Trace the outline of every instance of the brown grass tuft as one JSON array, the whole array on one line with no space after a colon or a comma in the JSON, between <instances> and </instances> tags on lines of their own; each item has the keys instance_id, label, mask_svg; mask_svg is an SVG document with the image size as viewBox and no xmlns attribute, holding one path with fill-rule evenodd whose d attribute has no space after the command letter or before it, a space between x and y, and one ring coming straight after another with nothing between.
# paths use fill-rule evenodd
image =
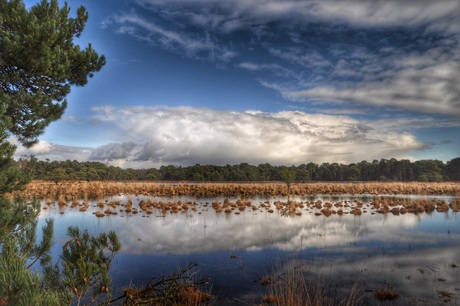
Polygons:
<instances>
[{"instance_id":1,"label":"brown grass tuft","mask_svg":"<svg viewBox=\"0 0 460 306\"><path fill-rule=\"evenodd\" d=\"M130 287L123 289L124 295L118 299L124 298L124 302L123 305L156 305L160 306L167 305L175 305L194 306L210 304L214 298L214 296L207 292L201 290L200 287L208 282L205 280L194 280L191 276L187 276L191 270L197 266L196 264L191 264L180 271L167 277L162 277L158 279L152 279L148 285L143 288L136 288Z\"/></svg>"},{"instance_id":2,"label":"brown grass tuft","mask_svg":"<svg viewBox=\"0 0 460 306\"><path fill-rule=\"evenodd\" d=\"M312 273L308 273L301 264L298 263L293 265L289 265L285 271L280 275L266 276L261 279L270 280L263 283L266 288L266 292L262 299L264 303L270 305L284 305L297 306L324 305L328 306L337 305L358 305L363 296L358 292L356 284L352 287L345 297L339 296L336 291L331 288L318 276L314 276L310 279Z\"/></svg>"},{"instance_id":3,"label":"brown grass tuft","mask_svg":"<svg viewBox=\"0 0 460 306\"><path fill-rule=\"evenodd\" d=\"M391 289L387 288L385 289L379 289L375 291L374 292L374 297L379 300L382 301L389 301L397 299L399 297L399 293Z\"/></svg>"}]
</instances>

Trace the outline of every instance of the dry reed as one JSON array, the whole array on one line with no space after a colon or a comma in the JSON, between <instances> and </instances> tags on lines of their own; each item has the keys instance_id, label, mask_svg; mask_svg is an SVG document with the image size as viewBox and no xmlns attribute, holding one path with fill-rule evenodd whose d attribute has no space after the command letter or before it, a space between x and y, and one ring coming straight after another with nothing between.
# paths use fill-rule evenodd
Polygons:
<instances>
[{"instance_id":1,"label":"dry reed","mask_svg":"<svg viewBox=\"0 0 460 306\"><path fill-rule=\"evenodd\" d=\"M183 184L137 183L129 183L109 181L94 181L62 182L58 184L47 181L34 181L23 191L8 195L11 197L20 196L30 200L35 196L39 198L56 198L61 194L66 198L80 197L85 193L92 198L101 198L123 194L159 196L157 197L170 196L222 197L239 196L243 197L261 195L288 195L287 185L283 183L233 183ZM427 183L417 182L406 183L398 182L363 182L361 183L316 183L298 184L290 186L290 194L306 196L311 195L361 194L374 195L413 194L424 195L443 195L460 196L460 183L456 182Z\"/></svg>"},{"instance_id":2,"label":"dry reed","mask_svg":"<svg viewBox=\"0 0 460 306\"><path fill-rule=\"evenodd\" d=\"M174 305L193 306L206 305L211 303L214 297L209 293L202 290L200 288L208 283L207 279L194 280L195 273L190 273L198 264L191 264L170 276L165 276L158 279L152 279L145 287L141 288L128 287L123 289L123 295L111 302L123 299L124 301L123 305L156 305L160 306L165 305Z\"/></svg>"},{"instance_id":3,"label":"dry reed","mask_svg":"<svg viewBox=\"0 0 460 306\"><path fill-rule=\"evenodd\" d=\"M302 306L345 305L350 306L355 305L359 305L364 296L358 289L355 283L344 296L340 296L330 285L326 284L325 280L318 276L308 272L301 264L295 263L288 266L281 275L276 275L276 271L272 276L265 276L261 278L260 283L266 287L266 292L263 298L263 302L267 305L279 305ZM309 274L314 276L309 278Z\"/></svg>"},{"instance_id":4,"label":"dry reed","mask_svg":"<svg viewBox=\"0 0 460 306\"><path fill-rule=\"evenodd\" d=\"M332 202L319 200L313 201L295 201L291 200L283 201L277 200L273 202L267 201L256 204L244 199L250 195L257 195L278 194L283 192L283 184L235 184L187 184L167 185L155 183L84 182L67 182L56 184L44 181L34 181L21 193L14 194L27 198L40 197L47 204L46 208L57 203L62 214L69 206L83 212L90 210L90 203L97 203L97 212L92 212L98 217L116 214L120 212L136 214L147 216L154 214L155 210L160 211L162 215L183 213L190 211L200 213L210 207L217 213L221 212L239 214L249 212L279 213L286 216L301 216L306 210L318 216L329 217L333 215L351 215L358 216L364 213L402 215L408 213L416 214L423 213L445 213L451 210L455 212L460 211L460 198L454 198L448 201L424 197L412 199L407 197L397 197L385 195L374 196L368 203L362 203L357 200ZM290 186L300 195L300 190L304 190L302 196L311 195L320 195L326 193L362 194L371 191L376 193L377 187L387 193L410 194L415 193L424 194L421 190L431 193L438 192L444 194L459 195L460 183L375 183L341 184L333 183L329 184L306 184ZM177 201L153 201L151 198L172 195L195 196L195 201L191 202ZM196 198L202 196L212 195L215 199L212 203L197 203ZM127 203L122 204L118 201L109 201L110 196L128 195ZM228 195L236 196L238 200L232 201ZM134 195L143 199L132 200Z\"/></svg>"}]
</instances>

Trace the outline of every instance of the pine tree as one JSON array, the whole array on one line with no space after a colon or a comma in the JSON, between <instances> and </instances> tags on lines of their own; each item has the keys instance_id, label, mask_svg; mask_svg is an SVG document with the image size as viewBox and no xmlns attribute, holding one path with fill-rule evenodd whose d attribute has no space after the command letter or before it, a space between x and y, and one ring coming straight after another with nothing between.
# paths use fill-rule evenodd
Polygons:
<instances>
[{"instance_id":1,"label":"pine tree","mask_svg":"<svg viewBox=\"0 0 460 306\"><path fill-rule=\"evenodd\" d=\"M81 35L88 18L88 14L84 7L79 7L75 18L69 18L70 8L65 4L61 9L57 0L44 0L27 10L23 2L19 0L0 0L0 171L0 193L17 189L27 181L15 163L10 160L16 148L5 141L7 137L13 135L26 147L32 146L50 123L61 118L67 105L65 97L69 94L72 85L83 86L87 84L88 78L101 69L105 62L104 56L99 56L92 48L90 44L83 50L72 41Z\"/></svg>"},{"instance_id":2,"label":"pine tree","mask_svg":"<svg viewBox=\"0 0 460 306\"><path fill-rule=\"evenodd\" d=\"M44 288L42 278L38 273L33 273L28 268L39 261L43 265L50 265L51 261L50 251L53 233L53 221L48 221L46 226L43 229L43 238L40 243L36 243L36 237L37 217L39 210L39 204L35 202L30 205L26 205L23 201L16 199L13 206L10 201L0 197L0 208L2 212L0 215L0 244L1 248L0 257L0 304L7 305L60 305L58 294L50 288Z\"/></svg>"},{"instance_id":3,"label":"pine tree","mask_svg":"<svg viewBox=\"0 0 460 306\"><path fill-rule=\"evenodd\" d=\"M16 147L5 140L7 136L6 130L2 129L2 124L0 121L0 195L9 192L16 190L22 189L25 185L31 178L31 172L26 171L26 169L20 167L18 163L12 157L15 151ZM28 166L32 166L31 164Z\"/></svg>"},{"instance_id":4,"label":"pine tree","mask_svg":"<svg viewBox=\"0 0 460 306\"><path fill-rule=\"evenodd\" d=\"M62 254L59 259L58 263L54 266L47 264L44 268L44 283L46 288L51 288L58 293L61 302L68 305L75 304L80 305L83 301L85 305L103 302L110 303L111 295L111 291L109 287L111 279L108 273L113 259L120 249L120 244L115 233L112 231L107 234L103 233L98 236L91 236L87 230L81 231L76 227L70 226L67 233L70 238L64 245Z\"/></svg>"},{"instance_id":5,"label":"pine tree","mask_svg":"<svg viewBox=\"0 0 460 306\"><path fill-rule=\"evenodd\" d=\"M60 9L57 0L43 0L28 11L21 0L0 0L0 219L0 305L56 305L71 304L75 297L79 304L90 289L97 293L90 297L90 301L96 301L102 293L109 297L107 286L111 283L107 272L110 266L111 261L120 248L116 233L102 234L98 237L92 237L85 231L81 234L77 228L69 228L70 240L61 258L62 270L58 266L52 266L50 252L53 235L53 220L48 221L44 228L41 243L36 242L37 220L40 206L37 201L28 206L22 199L6 200L4 193L20 189L31 179L26 164L14 161L12 157L17 148L6 140L9 136L14 135L26 147L32 146L48 125L62 116L67 104L65 98L70 91L71 86L84 86L93 73L99 71L105 63L105 58L97 54L89 45L85 50L73 44L73 39L79 37L85 26L88 16L84 7L78 8L76 18L69 18L70 9L66 4ZM37 261L43 266L44 276L29 270ZM78 289L74 283L80 281Z\"/></svg>"},{"instance_id":6,"label":"pine tree","mask_svg":"<svg viewBox=\"0 0 460 306\"><path fill-rule=\"evenodd\" d=\"M92 49L91 45L82 50L79 45L73 44L73 39L80 36L89 17L84 7L78 8L76 18L69 18L70 9L66 4L60 9L57 0L48 1L44 0L27 11L23 2L19 0L0 0L0 100L5 111L1 116L2 121L6 122L8 130L16 136L26 146L32 145L37 141L37 137L44 132L45 127L62 116L67 104L65 98L70 91L71 85L82 86L87 84L88 78L101 69L105 62L104 56L100 56Z\"/></svg>"}]
</instances>

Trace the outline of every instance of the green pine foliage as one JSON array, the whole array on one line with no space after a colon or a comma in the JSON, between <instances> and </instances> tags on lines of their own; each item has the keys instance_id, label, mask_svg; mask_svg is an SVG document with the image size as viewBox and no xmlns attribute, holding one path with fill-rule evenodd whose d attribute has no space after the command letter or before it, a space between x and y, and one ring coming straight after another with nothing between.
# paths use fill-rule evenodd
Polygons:
<instances>
[{"instance_id":1,"label":"green pine foliage","mask_svg":"<svg viewBox=\"0 0 460 306\"><path fill-rule=\"evenodd\" d=\"M66 98L72 86L84 86L95 72L99 71L105 63L105 58L97 54L90 45L83 49L74 43L74 39L80 36L89 17L84 7L78 7L75 18L69 17L70 9L66 3L60 8L57 0L44 0L27 10L22 0L0 0L0 211L0 305L71 305L75 300L79 305L86 297L88 291L93 290L86 304L96 301L101 294L108 296L110 280L108 273L111 261L120 248L116 233L102 234L97 237L90 236L86 230L81 234L77 228L69 228L69 240L57 265L53 265L50 253L53 235L53 220L49 220L42 230L42 242L37 242L37 218L40 206L37 201L28 205L19 199L11 201L4 198L3 194L23 188L31 179L30 169L34 168L36 159L14 161L12 157L17 148L6 140L13 135L26 147L32 146L50 123L61 118L67 105ZM31 271L37 264L41 264L44 275Z\"/></svg>"},{"instance_id":2,"label":"green pine foliage","mask_svg":"<svg viewBox=\"0 0 460 306\"><path fill-rule=\"evenodd\" d=\"M31 177L31 173L29 173L15 161L14 161L12 157L16 149L17 148L6 140L8 136L6 129L6 121L0 121L0 194L22 189L26 183L30 181ZM6 106L4 105L0 105L0 119L5 112ZM32 163L27 166L31 166L34 164Z\"/></svg>"},{"instance_id":3,"label":"green pine foliage","mask_svg":"<svg viewBox=\"0 0 460 306\"><path fill-rule=\"evenodd\" d=\"M72 85L83 86L87 84L88 78L101 69L105 62L104 56L99 56L89 44L84 50L73 43L73 39L79 37L85 26L88 16L84 7L78 8L76 18L69 18L70 8L65 4L61 9L57 0L47 1L43 0L28 11L21 0L0 0L0 103L5 112L0 112L0 120L6 123L6 128L17 137L22 144L30 146L36 142L38 137L50 123L61 117L67 105L65 98L68 94Z\"/></svg>"},{"instance_id":4,"label":"green pine foliage","mask_svg":"<svg viewBox=\"0 0 460 306\"><path fill-rule=\"evenodd\" d=\"M0 216L0 305L3 301L9 305L90 305L110 302L111 296L110 284L111 280L109 273L113 259L120 249L118 238L114 232L104 233L97 236L90 235L87 230L80 231L78 227L68 227L68 233L69 239L65 244L61 255L54 265L50 252L53 243L54 223L52 219L46 221L46 225L42 229L42 240L37 243L37 218L40 208L39 203L35 201L28 205L21 199L10 201L0 197L0 208L2 212ZM38 262L42 268L43 274L30 270L37 267Z\"/></svg>"},{"instance_id":5,"label":"green pine foliage","mask_svg":"<svg viewBox=\"0 0 460 306\"><path fill-rule=\"evenodd\" d=\"M54 291L49 288L44 288L42 278L38 273L32 272L29 268L37 262L45 266L51 263L50 251L53 233L53 221L48 221L46 226L42 229L43 233L43 240L39 243L36 242L36 237L37 217L39 210L39 205L36 201L31 205L27 205L21 200L17 199L12 202L0 197L0 208L2 212L0 216L0 301L9 305L60 305L58 296Z\"/></svg>"},{"instance_id":6,"label":"green pine foliage","mask_svg":"<svg viewBox=\"0 0 460 306\"><path fill-rule=\"evenodd\" d=\"M5 131L1 129L1 122L0 125L0 194L22 189L26 183L28 183L32 177L30 171L28 172L25 167L21 167L20 163L16 162L12 157L16 148L15 146L9 143L6 139L7 135ZM28 164L28 166L32 166L32 164ZM24 166L26 164L22 164Z\"/></svg>"},{"instance_id":7,"label":"green pine foliage","mask_svg":"<svg viewBox=\"0 0 460 306\"><path fill-rule=\"evenodd\" d=\"M83 49L72 41L81 35L88 18L88 14L84 7L79 7L74 18L69 17L70 9L67 4L60 8L57 0L44 0L27 10L22 0L0 0L0 194L19 189L30 179L11 158L16 148L5 140L10 136L15 136L27 148L37 142L37 138L50 123L61 118L67 105L65 98L69 94L71 86L85 86L90 78L105 65L105 56L99 56L90 45Z\"/></svg>"},{"instance_id":8,"label":"green pine foliage","mask_svg":"<svg viewBox=\"0 0 460 306\"><path fill-rule=\"evenodd\" d=\"M113 259L120 249L120 244L116 235L113 231L107 234L103 233L98 236L93 236L89 235L88 230L80 231L78 227L71 227L68 230L69 239L65 244L58 263L54 266L48 265L44 267L44 281L47 287L52 288L58 293L62 304L91 305L95 303L109 303L111 298L111 292L109 288L111 279L108 273Z\"/></svg>"}]
</instances>

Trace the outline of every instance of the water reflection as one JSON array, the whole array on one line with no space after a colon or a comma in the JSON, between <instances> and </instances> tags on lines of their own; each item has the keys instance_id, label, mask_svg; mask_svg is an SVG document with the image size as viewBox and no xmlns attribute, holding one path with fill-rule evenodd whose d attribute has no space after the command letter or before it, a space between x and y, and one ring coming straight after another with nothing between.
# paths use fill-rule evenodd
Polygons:
<instances>
[{"instance_id":1,"label":"water reflection","mask_svg":"<svg viewBox=\"0 0 460 306\"><path fill-rule=\"evenodd\" d=\"M110 215L95 221L92 212L100 210L97 203L92 203L91 209L83 213L76 208L50 207L42 212L41 217L53 216L59 220L68 221L59 223L79 224L84 227L96 223L103 230L116 230L122 244L124 252L135 254L149 254L154 255L204 253L232 249L240 249L257 251L269 248L274 248L285 251L300 251L307 248L336 247L353 244L364 244L374 241L384 241L388 243L406 243L427 245L440 243L440 236L459 234L457 214L453 211L441 214L407 214L403 216L395 216L391 214L378 215L364 214L357 216L349 215L317 216L314 210L303 209L301 214L289 217L282 214L282 210L272 209L273 213L261 208L255 210L249 209L242 211L235 210L230 213L216 212L206 200L198 203L195 211L190 210L164 214L160 211L147 215L141 212L135 215L121 212L116 215ZM267 203L259 198L251 202ZM138 202L143 198L136 198Z\"/></svg>"},{"instance_id":2,"label":"water reflection","mask_svg":"<svg viewBox=\"0 0 460 306\"><path fill-rule=\"evenodd\" d=\"M177 266L177 260L197 260L206 263L213 276L217 288L223 282L228 290L220 289L223 296L230 295L242 297L254 292L254 281L267 271L267 262L274 263L273 253L280 257L296 254L303 260L320 267L321 272L343 282L361 280L367 289L387 285L395 286L423 300L437 298L434 288L427 294L427 288L442 287L457 292L460 266L460 222L458 214L454 211L397 215L376 213L372 203L374 197L354 198L348 195L331 198L295 198L290 200L305 204L302 208L296 207L295 213L288 216L282 213L283 209L275 209L275 202L283 199L271 197L246 199L251 201L242 211L237 206L230 212L218 211L212 202L224 203L225 199L168 198L156 199L152 201L189 203L188 209L157 209L148 214L139 208L137 214L126 213L127 196L122 196L106 199L105 206L112 201L122 203L114 209L118 214L97 218L93 213L101 209L100 203L90 202L87 212L80 212L78 205L74 208L43 204L47 209L42 211L39 223L48 217L55 217L56 251L65 240L66 227L77 224L93 233L115 230L122 245L120 263L114 267L114 274L128 280L136 280L132 273L151 268L150 261L161 261L170 266ZM318 214L320 210L306 203L318 201L356 203L333 208L347 211L344 215L333 214L328 217ZM237 289L228 285L228 279L238 266L245 267L250 276L245 286ZM362 215L353 215L348 213L361 202ZM142 201L148 201L145 197L130 198L135 208ZM240 254L236 262L229 261L229 254ZM176 257L176 262L168 262L169 257ZM447 203L453 198L442 198ZM131 273L128 279L122 273ZM236 203L237 199L231 199L230 203Z\"/></svg>"}]
</instances>

